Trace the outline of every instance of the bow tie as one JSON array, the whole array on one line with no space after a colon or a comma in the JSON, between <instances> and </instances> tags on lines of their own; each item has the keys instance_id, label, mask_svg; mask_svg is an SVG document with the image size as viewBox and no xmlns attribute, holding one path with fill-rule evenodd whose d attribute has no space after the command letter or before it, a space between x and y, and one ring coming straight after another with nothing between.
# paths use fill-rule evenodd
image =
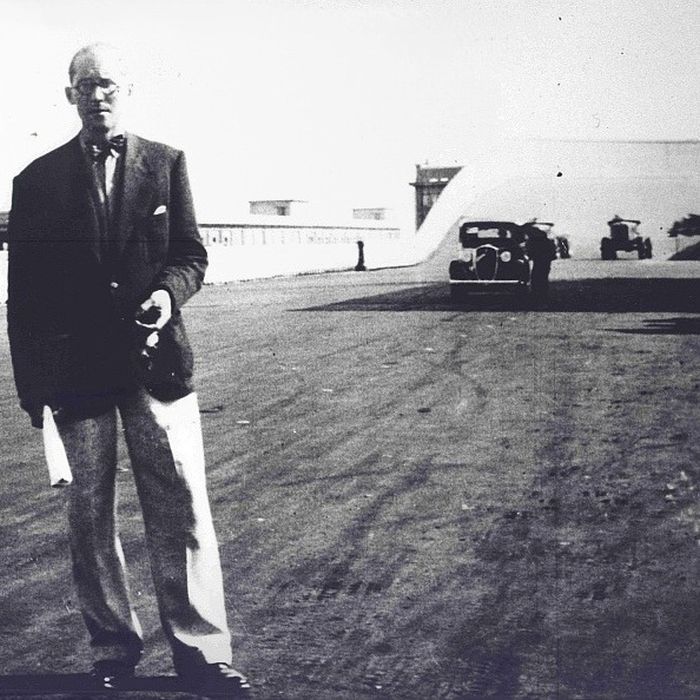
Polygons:
<instances>
[{"instance_id":1,"label":"bow tie","mask_svg":"<svg viewBox=\"0 0 700 700\"><path fill-rule=\"evenodd\" d=\"M93 161L105 160L109 155L113 154L115 156L124 152L126 145L126 140L123 135L119 135L102 144L87 144L86 147L88 154Z\"/></svg>"}]
</instances>

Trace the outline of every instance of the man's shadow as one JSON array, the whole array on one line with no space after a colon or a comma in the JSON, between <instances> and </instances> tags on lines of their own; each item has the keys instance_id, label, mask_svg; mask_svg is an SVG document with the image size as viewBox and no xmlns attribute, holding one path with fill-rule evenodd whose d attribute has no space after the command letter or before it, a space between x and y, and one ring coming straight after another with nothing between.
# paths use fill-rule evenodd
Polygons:
<instances>
[{"instance_id":1,"label":"man's shadow","mask_svg":"<svg viewBox=\"0 0 700 700\"><path fill-rule=\"evenodd\" d=\"M136 676L115 690L102 690L95 687L93 679L87 674L69 673L67 674L24 674L0 676L0 698L31 697L46 697L61 696L65 698L79 697L88 698L103 698L119 696L120 693L139 693L138 698L159 698L167 694L175 694L183 699L200 697L184 687L182 681L176 676Z\"/></svg>"}]
</instances>

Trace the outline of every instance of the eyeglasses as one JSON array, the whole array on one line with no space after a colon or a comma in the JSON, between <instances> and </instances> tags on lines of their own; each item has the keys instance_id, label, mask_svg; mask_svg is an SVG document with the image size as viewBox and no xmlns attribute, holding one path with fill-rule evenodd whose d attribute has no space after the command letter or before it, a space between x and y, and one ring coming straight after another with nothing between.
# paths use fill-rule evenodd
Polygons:
<instances>
[{"instance_id":1,"label":"eyeglasses","mask_svg":"<svg viewBox=\"0 0 700 700\"><path fill-rule=\"evenodd\" d=\"M80 80L74 85L70 87L82 96L90 96L94 92L95 88L100 88L104 96L111 96L119 90L119 86L110 79L90 79L86 78Z\"/></svg>"}]
</instances>

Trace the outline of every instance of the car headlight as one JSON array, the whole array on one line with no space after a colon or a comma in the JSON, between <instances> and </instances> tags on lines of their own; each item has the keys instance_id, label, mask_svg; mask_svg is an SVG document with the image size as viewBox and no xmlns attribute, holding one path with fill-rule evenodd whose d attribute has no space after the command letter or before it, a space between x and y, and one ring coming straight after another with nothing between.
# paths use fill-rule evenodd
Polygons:
<instances>
[{"instance_id":1,"label":"car headlight","mask_svg":"<svg viewBox=\"0 0 700 700\"><path fill-rule=\"evenodd\" d=\"M506 263L511 261L511 257L512 257L510 252L506 250L502 251L501 250L500 257L501 261Z\"/></svg>"},{"instance_id":2,"label":"car headlight","mask_svg":"<svg viewBox=\"0 0 700 700\"><path fill-rule=\"evenodd\" d=\"M472 261L473 257L473 251L470 249L464 249L461 256L464 261L468 262Z\"/></svg>"}]
</instances>

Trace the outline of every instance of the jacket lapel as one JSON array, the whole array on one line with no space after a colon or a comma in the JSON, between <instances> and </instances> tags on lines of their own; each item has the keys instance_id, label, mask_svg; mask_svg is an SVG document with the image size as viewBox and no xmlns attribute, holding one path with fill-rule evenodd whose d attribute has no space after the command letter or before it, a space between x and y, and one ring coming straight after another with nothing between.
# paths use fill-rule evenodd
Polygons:
<instances>
[{"instance_id":1,"label":"jacket lapel","mask_svg":"<svg viewBox=\"0 0 700 700\"><path fill-rule=\"evenodd\" d=\"M148 163L147 152L141 139L137 135L127 134L123 168L121 173L122 185L122 191L114 231L117 254L121 255L128 240L132 233L135 219L144 216L147 211L151 198L152 180L151 170Z\"/></svg>"},{"instance_id":2,"label":"jacket lapel","mask_svg":"<svg viewBox=\"0 0 700 700\"><path fill-rule=\"evenodd\" d=\"M98 216L90 193L92 186L91 178L78 136L65 145L66 152L65 157L57 159L57 165L64 171L57 171L54 183L57 195L57 201L63 204L65 215L64 225L66 229L62 234L82 239L99 259L99 248L100 232Z\"/></svg>"}]
</instances>

